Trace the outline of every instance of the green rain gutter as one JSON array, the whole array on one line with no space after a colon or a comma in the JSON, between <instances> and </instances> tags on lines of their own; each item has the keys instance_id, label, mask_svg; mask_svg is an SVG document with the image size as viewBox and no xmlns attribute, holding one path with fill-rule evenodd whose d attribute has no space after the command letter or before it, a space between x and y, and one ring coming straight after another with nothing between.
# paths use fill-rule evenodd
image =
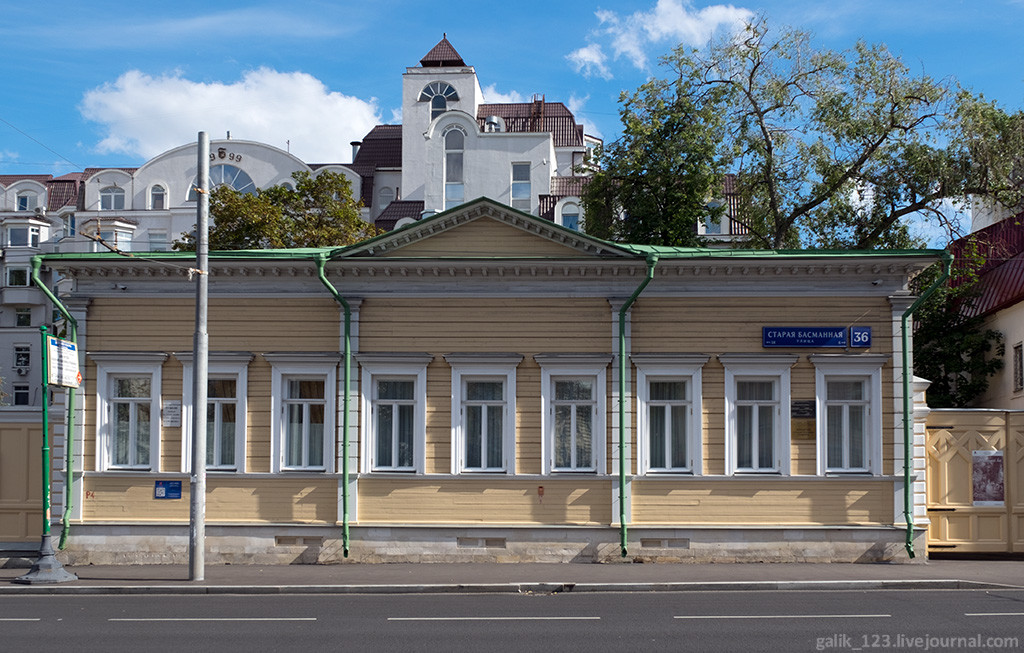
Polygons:
<instances>
[{"instance_id":1,"label":"green rain gutter","mask_svg":"<svg viewBox=\"0 0 1024 653\"><path fill-rule=\"evenodd\" d=\"M619 468L618 472L619 480L618 492L619 496L620 543L622 557L627 557L627 529L625 491L626 469L625 444L626 423L625 410L626 364L626 339L625 335L626 315L631 306L653 278L655 267L659 259L658 255L653 253L646 256L647 271L645 278L626 302L619 310L618 333L619 345L618 349L619 359L619 405L618 409L619 431Z\"/></svg>"},{"instance_id":2,"label":"green rain gutter","mask_svg":"<svg viewBox=\"0 0 1024 653\"><path fill-rule=\"evenodd\" d=\"M319 279L331 293L335 299L344 308L344 374L342 464L342 490L343 556L347 558L349 554L349 523L350 519L349 472L349 414L351 375L351 309L348 303L326 277L325 270L327 254L320 253L315 258Z\"/></svg>"},{"instance_id":3,"label":"green rain gutter","mask_svg":"<svg viewBox=\"0 0 1024 653\"><path fill-rule=\"evenodd\" d=\"M942 273L930 287L903 313L901 323L902 361L903 423L904 457L904 512L906 527L906 536L905 547L910 558L914 559L913 532L914 526L913 515L911 477L912 468L911 413L910 378L910 363L908 327L909 318L934 291L949 278L953 257L949 252L943 252L941 260L943 267Z\"/></svg>"},{"instance_id":4,"label":"green rain gutter","mask_svg":"<svg viewBox=\"0 0 1024 653\"><path fill-rule=\"evenodd\" d=\"M62 516L62 529L58 545L58 549L62 550L66 547L70 531L70 515L72 508L72 502L74 439L74 413L76 389L70 386L67 390L65 448L66 458L65 465L64 510ZM42 264L42 256L38 255L31 258L31 276L34 284L44 293L70 325L70 336L69 340L77 345L77 321L47 286L42 281L39 276ZM43 397L44 403L47 397Z\"/></svg>"}]
</instances>

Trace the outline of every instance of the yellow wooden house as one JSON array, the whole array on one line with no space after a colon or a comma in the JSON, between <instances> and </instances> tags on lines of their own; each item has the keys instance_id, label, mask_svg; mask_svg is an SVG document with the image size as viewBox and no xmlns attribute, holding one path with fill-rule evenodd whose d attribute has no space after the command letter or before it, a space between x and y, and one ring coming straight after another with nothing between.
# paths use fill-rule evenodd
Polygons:
<instances>
[{"instance_id":1,"label":"yellow wooden house","mask_svg":"<svg viewBox=\"0 0 1024 653\"><path fill-rule=\"evenodd\" d=\"M901 319L913 302L907 281L940 258L936 251L848 252L712 250L631 246L608 243L482 198L349 248L215 253L210 256L206 537L208 562L755 560L906 560L915 543L924 556L923 424L906 408ZM189 278L190 254L161 252L127 258L108 253L47 255L42 260L70 286L60 301L76 320L85 381L78 396L68 558L73 563L184 562L188 546L195 282Z\"/></svg>"}]
</instances>

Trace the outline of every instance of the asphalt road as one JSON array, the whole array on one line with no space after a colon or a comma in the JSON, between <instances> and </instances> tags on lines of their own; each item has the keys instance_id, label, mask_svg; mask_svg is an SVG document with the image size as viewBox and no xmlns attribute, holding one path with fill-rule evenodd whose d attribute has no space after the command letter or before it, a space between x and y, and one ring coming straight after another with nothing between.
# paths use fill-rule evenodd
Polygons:
<instances>
[{"instance_id":1,"label":"asphalt road","mask_svg":"<svg viewBox=\"0 0 1024 653\"><path fill-rule=\"evenodd\" d=\"M1024 649L1024 590L874 591L651 592L647 593L412 595L111 596L101 595L0 597L0 651L62 650L67 651L389 651L773 651L1015 651Z\"/></svg>"}]
</instances>

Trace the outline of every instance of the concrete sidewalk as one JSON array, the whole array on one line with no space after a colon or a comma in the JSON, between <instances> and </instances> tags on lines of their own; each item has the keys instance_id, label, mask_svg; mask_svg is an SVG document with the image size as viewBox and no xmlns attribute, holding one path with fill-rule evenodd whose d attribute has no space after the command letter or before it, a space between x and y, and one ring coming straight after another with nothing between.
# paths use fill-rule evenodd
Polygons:
<instances>
[{"instance_id":1,"label":"concrete sidewalk","mask_svg":"<svg viewBox=\"0 0 1024 653\"><path fill-rule=\"evenodd\" d=\"M68 583L23 585L11 581L29 571L25 568L0 568L0 595L29 594L215 594L517 592L604 591L795 590L808 589L1024 589L1024 560L934 560L915 564L775 563L683 564L660 563L648 564L426 563L259 566L255 565L212 565L205 568L203 581L189 581L186 565L95 566L65 567L79 579Z\"/></svg>"}]
</instances>

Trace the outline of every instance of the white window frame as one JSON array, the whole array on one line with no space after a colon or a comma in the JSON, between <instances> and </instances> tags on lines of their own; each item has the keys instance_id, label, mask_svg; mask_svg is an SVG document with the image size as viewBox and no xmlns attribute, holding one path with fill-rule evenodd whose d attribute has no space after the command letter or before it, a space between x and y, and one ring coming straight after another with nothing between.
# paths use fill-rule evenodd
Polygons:
<instances>
[{"instance_id":1,"label":"white window frame","mask_svg":"<svg viewBox=\"0 0 1024 653\"><path fill-rule=\"evenodd\" d=\"M541 367L541 423L543 447L542 474L586 474L607 475L606 445L607 435L607 369L613 357L606 354L536 354L533 358ZM585 468L555 468L554 381L568 378L585 378L593 379L594 383L595 406L593 424L592 465Z\"/></svg>"},{"instance_id":2,"label":"white window frame","mask_svg":"<svg viewBox=\"0 0 1024 653\"><path fill-rule=\"evenodd\" d=\"M576 201L570 201L560 205L558 212L558 224L566 228L581 232L584 232L583 219L583 213L580 202ZM566 224L566 213L571 214L575 214L576 218L576 227Z\"/></svg>"},{"instance_id":3,"label":"white window frame","mask_svg":"<svg viewBox=\"0 0 1024 653\"><path fill-rule=\"evenodd\" d=\"M31 405L31 386L27 384L14 384L12 394L11 392L12 404L10 405L21 406Z\"/></svg>"},{"instance_id":4,"label":"white window frame","mask_svg":"<svg viewBox=\"0 0 1024 653\"><path fill-rule=\"evenodd\" d=\"M16 211L22 212L33 211L39 206L39 193L33 191L28 190L18 192L16 196Z\"/></svg>"},{"instance_id":5,"label":"white window frame","mask_svg":"<svg viewBox=\"0 0 1024 653\"><path fill-rule=\"evenodd\" d=\"M309 472L318 474L333 473L336 468L335 452L338 435L336 427L339 396L337 384L338 366L341 356L336 352L269 352L261 355L272 365L272 392L271 473ZM324 466L285 466L286 403L285 398L286 383L291 379L307 379L316 378L323 379L325 385L324 400Z\"/></svg>"},{"instance_id":6,"label":"white window frame","mask_svg":"<svg viewBox=\"0 0 1024 653\"><path fill-rule=\"evenodd\" d=\"M168 208L167 203L168 196L167 186L163 184L155 184L150 187L148 195L149 199L150 210L165 210ZM157 206L157 200L159 196L159 206Z\"/></svg>"},{"instance_id":7,"label":"white window frame","mask_svg":"<svg viewBox=\"0 0 1024 653\"><path fill-rule=\"evenodd\" d=\"M434 357L425 353L396 354L388 353L362 353L355 356L361 368L360 384L361 392L360 400L362 416L360 434L362 445L361 467L364 473L425 473L426 407L426 379L427 367ZM374 408L376 392L376 380L389 379L411 380L414 384L414 397L413 464L409 467L396 467L377 460L376 434L377 422Z\"/></svg>"},{"instance_id":8,"label":"white window frame","mask_svg":"<svg viewBox=\"0 0 1024 653\"><path fill-rule=\"evenodd\" d=\"M791 435L791 368L798 359L798 355L786 354L722 354L717 356L725 369L725 454L727 475L766 474L789 475L791 467L790 439ZM778 392L773 435L774 465L770 468L738 468L737 382L746 380L775 382Z\"/></svg>"},{"instance_id":9,"label":"white window frame","mask_svg":"<svg viewBox=\"0 0 1024 653\"><path fill-rule=\"evenodd\" d=\"M453 125L444 130L442 134L444 185L444 209L448 210L465 203L466 199L465 195L466 161L465 157L467 133L462 127ZM449 155L458 155L460 163L460 178L456 181L452 181L449 169ZM449 149L448 142L448 136L457 130L462 136L463 140L462 149ZM452 192L456 188L460 191L457 199Z\"/></svg>"},{"instance_id":10,"label":"white window frame","mask_svg":"<svg viewBox=\"0 0 1024 653\"><path fill-rule=\"evenodd\" d=\"M100 210L105 211L118 211L125 210L126 204L126 193L124 189L114 185L102 188L99 193L100 203Z\"/></svg>"},{"instance_id":11,"label":"white window frame","mask_svg":"<svg viewBox=\"0 0 1024 653\"><path fill-rule=\"evenodd\" d=\"M6 268L5 281L5 286L22 288L31 286L32 282L31 279L30 268L23 266L10 266ZM17 272L24 273L25 283L12 283L12 273Z\"/></svg>"},{"instance_id":12,"label":"white window frame","mask_svg":"<svg viewBox=\"0 0 1024 653\"><path fill-rule=\"evenodd\" d=\"M162 366L168 355L162 352L90 352L89 356L97 365L96 418L96 440L97 446L96 471L141 471L160 472L161 450L160 451L162 393L161 386ZM123 466L113 464L113 417L111 407L114 379L122 377L148 375L151 379L150 414L150 460L148 465Z\"/></svg>"},{"instance_id":13,"label":"white window frame","mask_svg":"<svg viewBox=\"0 0 1024 653\"><path fill-rule=\"evenodd\" d=\"M840 354L812 354L808 358L815 367L817 475L869 474L878 476L882 473L882 368L889 359L889 355L879 354L845 355ZM864 468L829 469L827 459L827 381L844 378L867 381L866 398L868 413L865 423L865 436L867 447L868 464Z\"/></svg>"},{"instance_id":14,"label":"white window frame","mask_svg":"<svg viewBox=\"0 0 1024 653\"><path fill-rule=\"evenodd\" d=\"M530 162L512 162L510 169L510 190L509 205L513 208L527 213L531 212L533 206L532 183L532 166ZM526 173L526 180L516 180L516 171L525 169ZM525 189L526 197L516 196L521 194Z\"/></svg>"},{"instance_id":15,"label":"white window frame","mask_svg":"<svg viewBox=\"0 0 1024 653\"><path fill-rule=\"evenodd\" d=\"M150 229L148 232L148 251L170 251L170 242L167 230L158 230Z\"/></svg>"},{"instance_id":16,"label":"white window frame","mask_svg":"<svg viewBox=\"0 0 1024 653\"><path fill-rule=\"evenodd\" d=\"M637 424L638 474L676 474L701 475L703 466L702 445L703 441L702 426L702 367L710 359L708 355L670 354L632 354L631 359L636 366ZM651 402L650 395L650 382L665 381L686 381L688 395L685 402L688 413L686 421L687 433L686 441L687 451L687 465L683 467L652 468L651 464L649 410Z\"/></svg>"},{"instance_id":17,"label":"white window frame","mask_svg":"<svg viewBox=\"0 0 1024 653\"><path fill-rule=\"evenodd\" d=\"M15 307L15 327L32 327L33 310L32 307ZM27 316L27 320L21 319ZM21 322L28 322L24 324Z\"/></svg>"},{"instance_id":18,"label":"white window frame","mask_svg":"<svg viewBox=\"0 0 1024 653\"><path fill-rule=\"evenodd\" d=\"M206 465L207 471L244 473L246 468L247 405L246 401L248 382L247 376L249 364L253 358L253 354L249 352L208 352L208 379L234 379L236 383L235 466ZM182 472L191 473L192 465L193 390L194 361L192 352L177 352L173 355L182 363L183 369L182 396Z\"/></svg>"},{"instance_id":19,"label":"white window frame","mask_svg":"<svg viewBox=\"0 0 1024 653\"><path fill-rule=\"evenodd\" d=\"M515 474L516 442L516 369L524 357L518 354L447 354L445 359L451 367L451 419L452 443L451 470L453 474L466 473L476 474L481 473ZM501 381L503 386L502 417L502 464L498 467L488 467L485 463L480 467L466 467L465 452L467 445L465 407L465 382L470 380Z\"/></svg>"}]
</instances>

